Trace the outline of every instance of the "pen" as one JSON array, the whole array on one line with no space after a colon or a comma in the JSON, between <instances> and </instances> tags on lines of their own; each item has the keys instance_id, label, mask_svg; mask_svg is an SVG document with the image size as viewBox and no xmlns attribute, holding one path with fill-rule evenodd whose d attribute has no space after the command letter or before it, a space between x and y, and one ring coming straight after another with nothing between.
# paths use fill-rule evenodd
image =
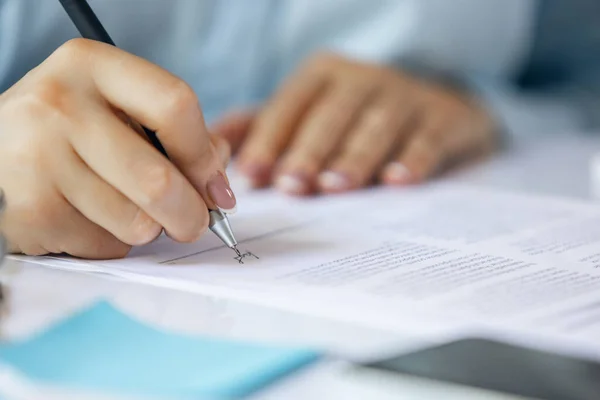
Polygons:
<instances>
[{"instance_id":1,"label":"pen","mask_svg":"<svg viewBox=\"0 0 600 400\"><path fill-rule=\"evenodd\" d=\"M80 33L83 38L101 42L117 47L89 5L86 0L59 0L71 20ZM210 221L209 224L209 229L214 233L230 248L235 251L238 256L242 256L237 248L237 243L227 217L221 210L209 210ZM153 146L168 159L168 155L165 149L154 132L142 126L144 132Z\"/></svg>"}]
</instances>

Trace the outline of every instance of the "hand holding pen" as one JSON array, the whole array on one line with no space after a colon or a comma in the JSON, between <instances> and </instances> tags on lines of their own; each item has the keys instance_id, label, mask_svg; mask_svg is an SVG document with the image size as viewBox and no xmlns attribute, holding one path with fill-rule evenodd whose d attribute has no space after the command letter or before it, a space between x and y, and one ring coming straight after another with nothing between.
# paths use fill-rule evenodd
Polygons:
<instances>
[{"instance_id":1,"label":"hand holding pen","mask_svg":"<svg viewBox=\"0 0 600 400\"><path fill-rule=\"evenodd\" d=\"M234 211L236 201L224 171L229 155L227 145L210 136L205 125L201 109L193 90L183 81L160 67L108 44L90 40L75 39L63 45L46 60L0 97L0 182L10 202L3 225L11 251L28 254L65 253L84 258L113 258L126 256L132 246L150 242L164 230L172 238L180 242L196 241L206 230L210 221L209 210ZM156 147L155 139L139 129L134 120L156 133L169 156L169 160ZM75 5L86 5L85 1L75 1Z\"/></svg>"}]
</instances>

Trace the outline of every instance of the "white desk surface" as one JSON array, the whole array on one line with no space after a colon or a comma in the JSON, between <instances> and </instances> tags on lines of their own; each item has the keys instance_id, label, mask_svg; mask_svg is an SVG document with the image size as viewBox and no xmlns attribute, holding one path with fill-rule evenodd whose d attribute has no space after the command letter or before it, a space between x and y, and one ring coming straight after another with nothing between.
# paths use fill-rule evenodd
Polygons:
<instances>
[{"instance_id":1,"label":"white desk surface","mask_svg":"<svg viewBox=\"0 0 600 400\"><path fill-rule=\"evenodd\" d=\"M7 318L2 321L3 337L14 338L29 334L99 298L107 298L124 310L156 325L183 332L217 335L222 337L306 345L325 349L342 358L353 359L414 343L414 338L400 337L396 334L351 324L311 317L233 301L109 279L97 276L51 270L35 265L8 261L3 267L5 278L9 285ZM537 136L516 142L511 150L487 162L455 172L444 178L482 185L529 192L589 198L589 159L596 152L600 153L600 136L571 135L567 136ZM468 389L407 379L388 379L380 375L358 379L334 366L324 365L278 385L256 396L262 399L280 398L293 399L366 399L409 399L440 398L453 399L510 398Z\"/></svg>"}]
</instances>

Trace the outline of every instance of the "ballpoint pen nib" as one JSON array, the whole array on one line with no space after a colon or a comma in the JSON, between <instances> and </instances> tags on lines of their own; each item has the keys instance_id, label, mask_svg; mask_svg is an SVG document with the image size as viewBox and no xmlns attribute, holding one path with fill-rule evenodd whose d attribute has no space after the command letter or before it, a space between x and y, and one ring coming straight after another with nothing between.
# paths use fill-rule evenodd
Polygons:
<instances>
[{"instance_id":1,"label":"ballpoint pen nib","mask_svg":"<svg viewBox=\"0 0 600 400\"><path fill-rule=\"evenodd\" d=\"M237 255L237 256L241 258L242 256L241 252L238 250L237 246L234 245L232 248L234 250Z\"/></svg>"}]
</instances>

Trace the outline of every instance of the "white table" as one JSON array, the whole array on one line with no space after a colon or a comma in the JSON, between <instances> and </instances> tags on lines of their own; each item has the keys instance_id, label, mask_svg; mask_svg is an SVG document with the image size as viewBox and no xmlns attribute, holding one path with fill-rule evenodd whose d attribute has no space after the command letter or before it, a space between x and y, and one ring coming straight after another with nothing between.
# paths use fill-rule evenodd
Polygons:
<instances>
[{"instance_id":1,"label":"white table","mask_svg":"<svg viewBox=\"0 0 600 400\"><path fill-rule=\"evenodd\" d=\"M5 280L9 282L8 314L2 325L2 335L7 338L18 338L40 329L86 304L101 298L108 298L120 308L153 324L181 332L210 334L230 338L307 345L327 349L334 355L347 359L357 359L390 349L414 344L414 338L400 337L396 334L351 324L311 317L238 302L109 279L97 276L51 270L35 265L8 261L4 267ZM537 136L516 142L513 149L485 163L450 174L444 178L513 190L587 198L589 191L588 161L593 154L600 151L600 137L573 135L568 136ZM359 375L343 371L336 365L324 365L281 383L256 397L270 399L339 398L354 399L443 398L448 399L513 398L463 388L411 379L390 379L383 375Z\"/></svg>"}]
</instances>

